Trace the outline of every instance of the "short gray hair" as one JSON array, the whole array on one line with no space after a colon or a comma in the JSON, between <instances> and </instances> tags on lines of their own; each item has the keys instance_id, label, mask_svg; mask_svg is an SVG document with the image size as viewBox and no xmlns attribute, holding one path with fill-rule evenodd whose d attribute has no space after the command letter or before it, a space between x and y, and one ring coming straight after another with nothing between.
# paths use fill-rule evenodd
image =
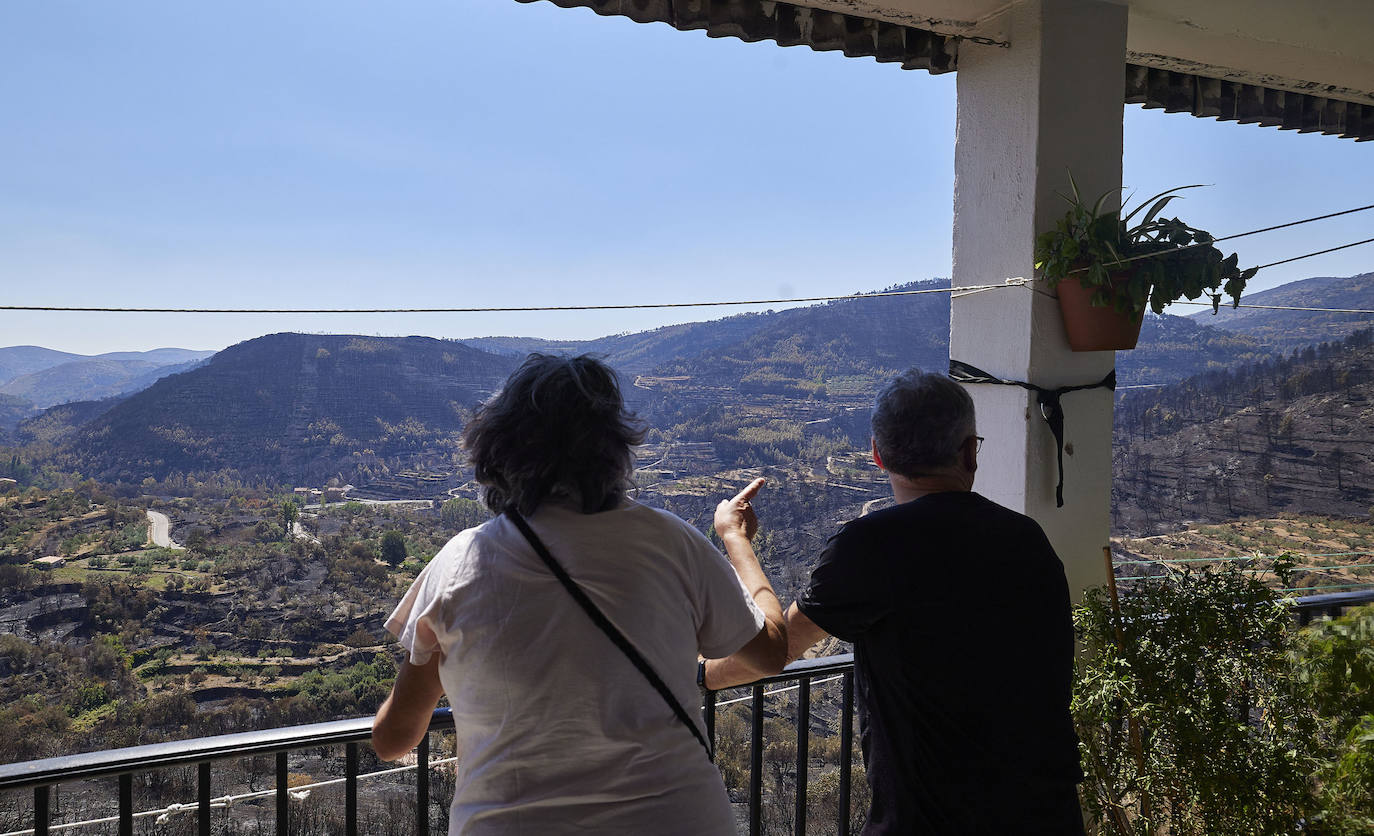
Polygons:
<instances>
[{"instance_id":1,"label":"short gray hair","mask_svg":"<svg viewBox=\"0 0 1374 836\"><path fill-rule=\"evenodd\" d=\"M903 476L914 477L955 464L960 447L976 430L973 400L963 387L945 375L928 373L912 368L889 383L878 393L871 421L872 431L878 453L885 469Z\"/></svg>"}]
</instances>

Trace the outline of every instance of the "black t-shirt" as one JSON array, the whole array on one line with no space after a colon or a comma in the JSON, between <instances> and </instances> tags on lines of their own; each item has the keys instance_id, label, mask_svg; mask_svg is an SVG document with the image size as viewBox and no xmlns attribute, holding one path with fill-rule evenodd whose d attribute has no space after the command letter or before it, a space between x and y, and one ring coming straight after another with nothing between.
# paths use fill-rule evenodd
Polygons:
<instances>
[{"instance_id":1,"label":"black t-shirt","mask_svg":"<svg viewBox=\"0 0 1374 836\"><path fill-rule=\"evenodd\" d=\"M797 606L824 631L854 644L856 701L860 719L861 745L874 798L864 834L1059 834L1083 832L1073 787L1082 778L1069 706L1074 648L1068 589L1062 564L1037 522L968 491L927 495L848 523L830 540Z\"/></svg>"}]
</instances>

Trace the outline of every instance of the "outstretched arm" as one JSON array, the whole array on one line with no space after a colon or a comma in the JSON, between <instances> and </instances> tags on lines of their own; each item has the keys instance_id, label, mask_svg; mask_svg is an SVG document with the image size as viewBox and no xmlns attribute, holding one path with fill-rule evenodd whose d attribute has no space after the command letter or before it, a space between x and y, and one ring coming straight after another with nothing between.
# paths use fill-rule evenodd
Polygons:
<instances>
[{"instance_id":1,"label":"outstretched arm","mask_svg":"<svg viewBox=\"0 0 1374 836\"><path fill-rule=\"evenodd\" d=\"M804 653L820 640L826 638L828 634L808 617L793 603L785 613L784 620L787 639L787 652L783 666L802 657ZM771 672L758 673L748 666L739 663L736 654L724 659L706 661L704 683L706 687L715 690L749 683Z\"/></svg>"},{"instance_id":2,"label":"outstretched arm","mask_svg":"<svg viewBox=\"0 0 1374 836\"><path fill-rule=\"evenodd\" d=\"M437 673L441 655L435 652L426 664L416 666L408 660L403 662L391 692L379 709L373 722L372 733L373 746L379 758L387 761L399 759L417 746L427 731L435 708L444 692Z\"/></svg>"},{"instance_id":3,"label":"outstretched arm","mask_svg":"<svg viewBox=\"0 0 1374 836\"><path fill-rule=\"evenodd\" d=\"M758 523L750 502L766 481L760 477L731 499L722 501L715 511L714 528L724 543L726 556L755 602L764 614L765 624L756 636L729 658L732 664L751 680L779 671L785 663L788 641L781 605L752 548L752 540L757 531Z\"/></svg>"}]
</instances>

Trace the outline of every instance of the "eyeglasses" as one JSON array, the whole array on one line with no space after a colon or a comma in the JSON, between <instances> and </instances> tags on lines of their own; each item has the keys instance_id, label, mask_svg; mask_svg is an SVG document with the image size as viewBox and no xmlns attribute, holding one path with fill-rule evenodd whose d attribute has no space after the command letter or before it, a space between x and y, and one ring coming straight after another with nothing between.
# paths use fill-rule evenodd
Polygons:
<instances>
[{"instance_id":1,"label":"eyeglasses","mask_svg":"<svg viewBox=\"0 0 1374 836\"><path fill-rule=\"evenodd\" d=\"M971 436L976 442L975 453L981 452L981 447L984 441L984 437L979 436Z\"/></svg>"}]
</instances>

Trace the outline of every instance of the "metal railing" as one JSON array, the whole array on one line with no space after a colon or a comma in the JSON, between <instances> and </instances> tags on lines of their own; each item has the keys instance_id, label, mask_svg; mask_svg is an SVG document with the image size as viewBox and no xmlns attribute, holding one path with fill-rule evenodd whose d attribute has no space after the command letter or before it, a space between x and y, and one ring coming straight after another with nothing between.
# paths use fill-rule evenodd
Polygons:
<instances>
[{"instance_id":1,"label":"metal railing","mask_svg":"<svg viewBox=\"0 0 1374 836\"><path fill-rule=\"evenodd\" d=\"M212 763L226 759L274 754L275 760L275 807L276 833L288 834L290 793L287 753L309 747L342 745L345 749L344 784L345 835L358 834L359 744L371 738L371 717L268 730L224 735L0 765L0 793L29 790L33 792L32 834L42 836L73 826L52 824L50 805L52 787L70 782L109 777L118 778L118 815L99 821L117 823L119 836L132 836L135 816L132 788L133 775L174 767L197 767L197 802L176 807L195 811L199 836L212 836ZM852 793L853 661L851 654L795 662L780 673L747 686L751 690L750 763L748 787L748 825L751 836L761 833L765 704L767 697L782 690L796 690L796 788L793 831L800 836L806 832L811 686L818 677L841 677L839 792L837 832L842 836L850 834L850 801ZM1338 616L1345 608L1374 602L1373 589L1303 597L1291 601L1297 618L1304 625L1317 615ZM427 734L416 751L416 831L422 834L430 832L430 742ZM704 710L708 735L714 745L719 701L717 692L704 692ZM429 731L452 730L451 711L438 709L431 720ZM766 688L786 683L792 687L770 691Z\"/></svg>"},{"instance_id":2,"label":"metal railing","mask_svg":"<svg viewBox=\"0 0 1374 836\"><path fill-rule=\"evenodd\" d=\"M53 825L50 812L51 788L60 784L97 778L118 777L118 815L89 824L116 822L119 836L133 836L133 823L138 814L133 809L132 776L167 768L195 765L197 769L197 801L190 805L175 805L195 810L198 836L212 836L212 762L259 755L275 755L276 833L287 834L290 794L287 753L309 747L344 745L345 749L344 794L345 831L350 836L358 834L357 797L359 743L370 740L372 717L352 719L154 744L37 760L0 766L0 792L33 790L33 835L46 836L58 828L71 829L72 825ZM425 778L417 781L417 833L428 833L429 745L427 734L417 749L417 772ZM451 711L444 707L435 711L429 731L452 729Z\"/></svg>"},{"instance_id":3,"label":"metal railing","mask_svg":"<svg viewBox=\"0 0 1374 836\"><path fill-rule=\"evenodd\" d=\"M264 755L275 755L275 789L262 793L275 796L275 833L288 834L292 787L289 783L288 752L311 747L344 746L344 836L358 834L359 745L371 739L371 717L345 720L155 744L0 765L0 793L31 790L33 794L32 834L42 836L74 829L72 824L53 824L51 812L52 787L66 783L110 777L118 778L118 813L86 824L116 824L119 836L132 836L135 818L175 810L196 814L198 836L212 836L213 811L217 805L212 794L212 764L217 761ZM830 675L842 676L839 832L847 836L849 829L853 695L852 655L846 655L796 662L780 673L748 686L752 692L751 759L748 795L750 834L760 833L762 817L763 737L765 690L770 685L793 682L798 692L797 833L805 833L807 750L810 715L810 686L813 679ZM197 801L154 811L135 811L132 792L134 775L175 767L197 767ZM430 833L430 747L428 734L416 749L415 826L418 834ZM706 726L714 746L717 692L705 691L704 696ZM441 707L431 719L429 731L452 730L451 710Z\"/></svg>"},{"instance_id":4,"label":"metal railing","mask_svg":"<svg viewBox=\"0 0 1374 836\"><path fill-rule=\"evenodd\" d=\"M791 688L768 691L766 686L784 683L796 683L796 786L792 831L799 836L806 833L812 681L819 677L838 676L842 679L840 727L839 795L837 807L837 831L840 836L850 836L850 801L852 785L853 681L853 657L851 653L808 660L800 660L787 666L781 673L764 678L746 687L751 690L750 761L748 788L748 834L755 836L762 832L762 803L765 697ZM714 745L718 703L717 692L707 690L704 709L709 739Z\"/></svg>"},{"instance_id":5,"label":"metal railing","mask_svg":"<svg viewBox=\"0 0 1374 836\"><path fill-rule=\"evenodd\" d=\"M1301 597L1292 599L1292 605L1299 623L1304 626L1310 623L1314 617L1323 615L1336 618L1347 608L1374 603L1374 589L1362 589L1353 591Z\"/></svg>"}]
</instances>

